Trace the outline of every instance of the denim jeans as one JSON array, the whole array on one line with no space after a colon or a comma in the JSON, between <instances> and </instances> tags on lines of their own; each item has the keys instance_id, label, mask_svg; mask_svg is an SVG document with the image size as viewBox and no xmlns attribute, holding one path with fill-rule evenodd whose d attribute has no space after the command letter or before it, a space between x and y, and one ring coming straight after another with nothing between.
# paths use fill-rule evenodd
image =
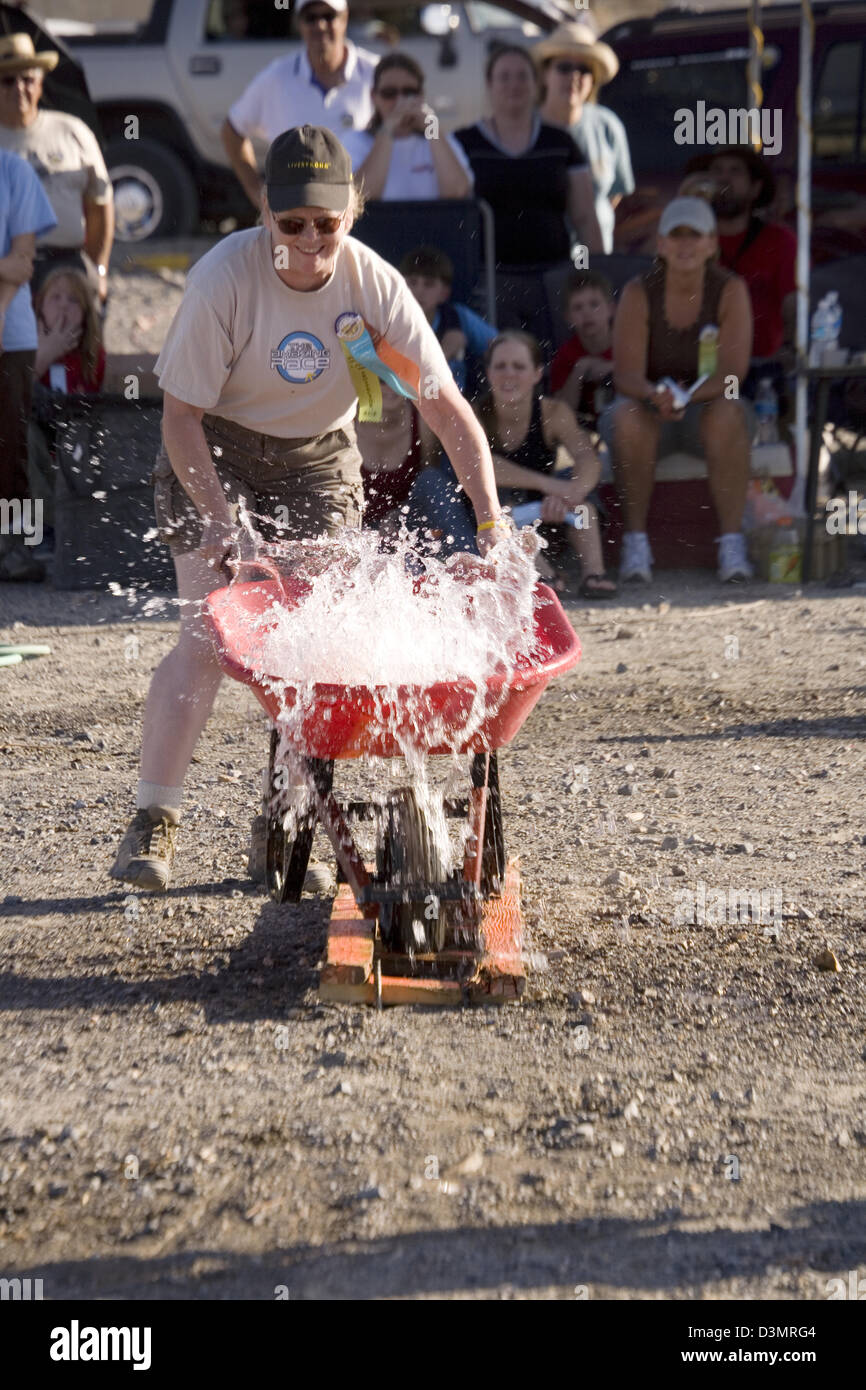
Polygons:
<instances>
[{"instance_id":1,"label":"denim jeans","mask_svg":"<svg viewBox=\"0 0 866 1390\"><path fill-rule=\"evenodd\" d=\"M418 476L412 486L407 502L409 510L406 522L409 529L418 531L441 530L444 534L441 540L442 553L449 554L459 552L477 553L475 526L471 511L464 500L464 495L457 491L458 484L451 465L446 460L444 467L427 467Z\"/></svg>"}]
</instances>

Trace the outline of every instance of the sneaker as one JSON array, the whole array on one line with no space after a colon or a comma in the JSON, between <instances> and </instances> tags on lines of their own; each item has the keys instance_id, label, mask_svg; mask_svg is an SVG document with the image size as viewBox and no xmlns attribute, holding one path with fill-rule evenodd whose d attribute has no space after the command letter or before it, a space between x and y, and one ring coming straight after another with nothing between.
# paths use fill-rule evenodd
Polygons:
<instances>
[{"instance_id":1,"label":"sneaker","mask_svg":"<svg viewBox=\"0 0 866 1390\"><path fill-rule=\"evenodd\" d=\"M651 583L653 558L646 533L624 532L622 539L622 552L620 566L620 582L640 582L646 584Z\"/></svg>"},{"instance_id":2,"label":"sneaker","mask_svg":"<svg viewBox=\"0 0 866 1390\"><path fill-rule=\"evenodd\" d=\"M727 533L719 538L718 575L720 582L727 583L753 579L754 570L747 557L745 538L741 533Z\"/></svg>"},{"instance_id":3,"label":"sneaker","mask_svg":"<svg viewBox=\"0 0 866 1390\"><path fill-rule=\"evenodd\" d=\"M250 842L248 857L248 876L255 882L265 882L267 877L267 816L258 814L251 823ZM311 894L326 895L333 889L333 876L329 867L321 862L310 860L303 883L303 891Z\"/></svg>"},{"instance_id":4,"label":"sneaker","mask_svg":"<svg viewBox=\"0 0 866 1390\"><path fill-rule=\"evenodd\" d=\"M45 567L32 553L33 548L18 542L8 547L0 558L0 581L17 582L42 582L45 578Z\"/></svg>"},{"instance_id":5,"label":"sneaker","mask_svg":"<svg viewBox=\"0 0 866 1390\"><path fill-rule=\"evenodd\" d=\"M311 860L308 865L303 884L303 891L315 895L328 895L333 889L333 876L330 867L320 862Z\"/></svg>"},{"instance_id":6,"label":"sneaker","mask_svg":"<svg viewBox=\"0 0 866 1390\"><path fill-rule=\"evenodd\" d=\"M169 885L175 851L178 826L178 815L176 811L159 807L139 809L129 826L120 847L116 860L109 873L112 878L124 880L143 890L164 891Z\"/></svg>"}]
</instances>

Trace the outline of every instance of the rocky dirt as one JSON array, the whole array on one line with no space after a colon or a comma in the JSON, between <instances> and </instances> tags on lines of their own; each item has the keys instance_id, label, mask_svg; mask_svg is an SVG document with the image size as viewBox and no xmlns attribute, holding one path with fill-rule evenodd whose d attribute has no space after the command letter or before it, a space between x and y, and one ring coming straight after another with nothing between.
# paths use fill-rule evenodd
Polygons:
<instances>
[{"instance_id":1,"label":"rocky dirt","mask_svg":"<svg viewBox=\"0 0 866 1390\"><path fill-rule=\"evenodd\" d=\"M176 885L165 897L126 897L105 875L130 809L142 703L151 670L172 644L172 622L122 598L26 588L0 593L2 638L50 642L52 656L2 672L2 1044L6 1078L0 1114L0 1225L3 1269L44 1279L46 1297L231 1298L397 1297L826 1299L829 1279L866 1266L866 999L864 712L866 622L861 593L755 587L731 599L707 576L661 575L654 590L606 609L572 608L585 653L577 671L552 687L501 759L506 837L523 870L531 981L519 1005L436 1011L319 1005L316 990L330 900L278 908L244 878L244 840L267 742L264 720L244 688L226 682L190 775ZM752 923L713 893L780 891L785 915ZM685 923L683 891L701 893L712 906L704 923Z\"/></svg>"},{"instance_id":2,"label":"rocky dirt","mask_svg":"<svg viewBox=\"0 0 866 1390\"><path fill-rule=\"evenodd\" d=\"M0 588L0 641L48 641L53 654L0 672L0 1045L5 1061L0 1113L0 1272L43 1278L45 1298L311 1298L827 1299L833 1278L866 1277L866 815L864 809L866 630L861 587L720 591L712 575L660 574L654 586L610 605L569 607L585 649L579 668L551 688L500 760L507 848L522 864L530 980L524 1001L500 1008L372 1010L317 1002L330 899L279 908L245 878L246 837L267 744L267 726L247 690L227 681L190 773L175 886L163 897L127 895L105 876L131 809L143 701L151 672L173 642L173 606L138 596L54 593L48 585ZM134 271L115 278L109 345L157 346L183 282L177 271ZM753 921L731 893L765 895L764 920Z\"/></svg>"}]
</instances>

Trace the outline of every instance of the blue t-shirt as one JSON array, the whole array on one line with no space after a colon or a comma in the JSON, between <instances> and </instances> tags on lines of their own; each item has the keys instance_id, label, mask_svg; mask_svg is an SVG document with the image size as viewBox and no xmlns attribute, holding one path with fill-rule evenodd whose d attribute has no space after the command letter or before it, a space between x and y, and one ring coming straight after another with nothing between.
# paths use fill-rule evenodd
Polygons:
<instances>
[{"instance_id":1,"label":"blue t-shirt","mask_svg":"<svg viewBox=\"0 0 866 1390\"><path fill-rule=\"evenodd\" d=\"M489 344L496 335L496 330L485 320L461 302L451 301L451 306L456 312L460 327L467 340L466 353L472 358L482 358ZM467 383L467 369L465 360L458 361L450 360L449 365L459 390L464 393ZM438 309L431 323L431 327L438 338L441 324L441 314Z\"/></svg>"},{"instance_id":2,"label":"blue t-shirt","mask_svg":"<svg viewBox=\"0 0 866 1390\"><path fill-rule=\"evenodd\" d=\"M57 221L50 203L33 169L22 157L0 149L0 256L5 257L10 251L13 238L28 233L39 235L54 227ZM3 328L2 347L4 352L35 350L39 343L29 284L22 284L7 309Z\"/></svg>"},{"instance_id":3,"label":"blue t-shirt","mask_svg":"<svg viewBox=\"0 0 866 1390\"><path fill-rule=\"evenodd\" d=\"M595 192L595 206L606 255L613 251L615 213L610 201L612 197L630 195L635 187L627 135L622 121L611 109L593 103L588 103L583 106L580 122L570 127L570 133L589 164Z\"/></svg>"}]
</instances>

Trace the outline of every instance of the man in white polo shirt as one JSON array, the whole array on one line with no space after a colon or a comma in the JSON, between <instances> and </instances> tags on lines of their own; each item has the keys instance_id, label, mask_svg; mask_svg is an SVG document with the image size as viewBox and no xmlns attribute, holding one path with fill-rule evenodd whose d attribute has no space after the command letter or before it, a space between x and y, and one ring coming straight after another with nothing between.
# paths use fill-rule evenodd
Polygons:
<instances>
[{"instance_id":1,"label":"man in white polo shirt","mask_svg":"<svg viewBox=\"0 0 866 1390\"><path fill-rule=\"evenodd\" d=\"M252 141L256 136L270 144L283 130L308 124L327 128L340 136L353 129L363 130L373 116L371 92L378 55L358 48L347 38L348 0L300 0L295 9L305 45L304 52L276 59L258 74L231 108L222 128L222 140L233 170L256 209L260 206L262 180L258 171Z\"/></svg>"}]
</instances>

